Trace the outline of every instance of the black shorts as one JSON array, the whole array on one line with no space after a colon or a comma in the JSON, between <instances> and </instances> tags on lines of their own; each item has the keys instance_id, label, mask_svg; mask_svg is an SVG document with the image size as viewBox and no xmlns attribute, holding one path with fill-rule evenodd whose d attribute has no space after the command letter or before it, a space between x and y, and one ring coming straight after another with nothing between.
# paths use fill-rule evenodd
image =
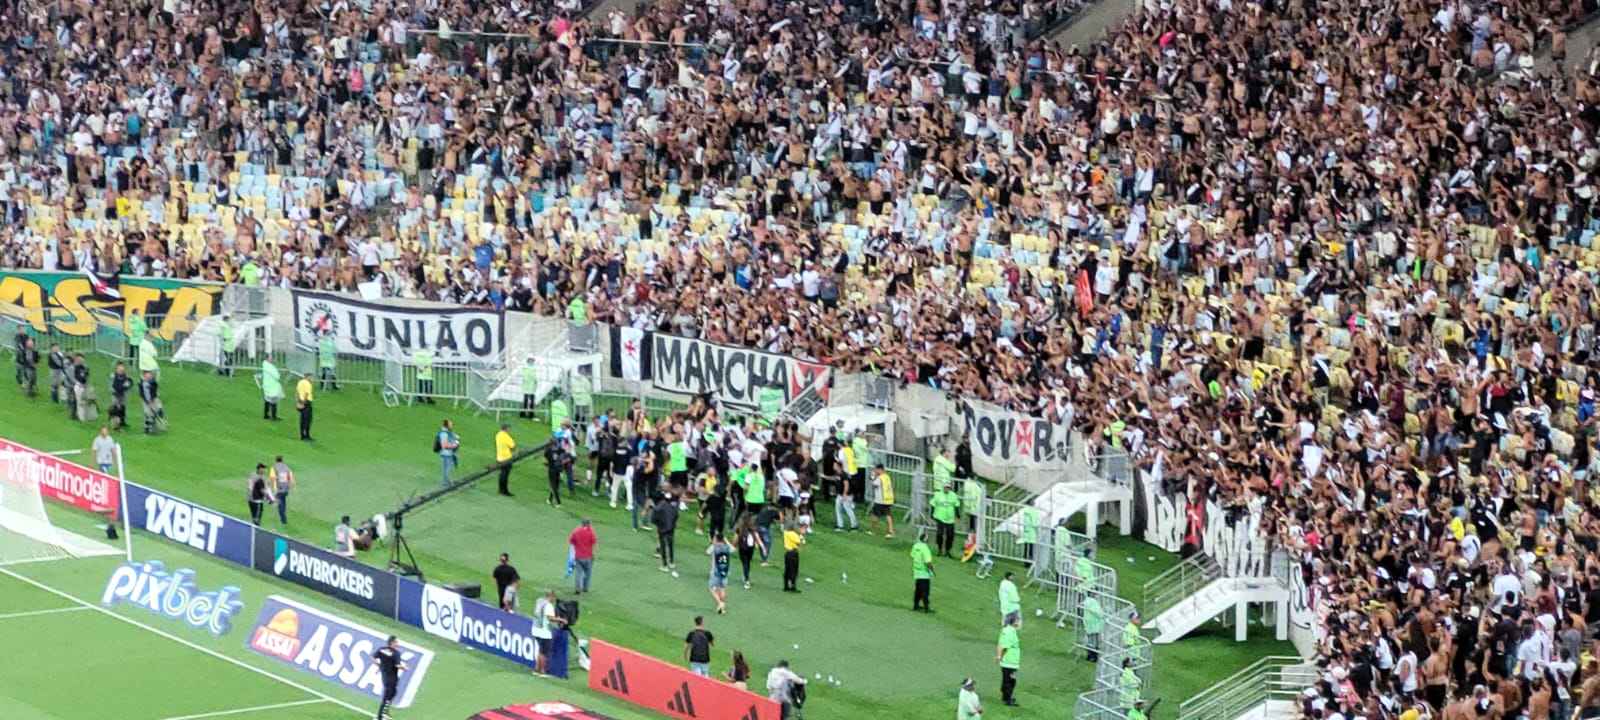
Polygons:
<instances>
[{"instance_id":1,"label":"black shorts","mask_svg":"<svg viewBox=\"0 0 1600 720\"><path fill-rule=\"evenodd\" d=\"M885 518L889 516L891 508L891 506L886 504L876 503L872 506L871 515L874 517Z\"/></svg>"},{"instance_id":2,"label":"black shorts","mask_svg":"<svg viewBox=\"0 0 1600 720\"><path fill-rule=\"evenodd\" d=\"M794 509L796 506L796 501L794 497L780 496L778 503L778 507L782 509Z\"/></svg>"},{"instance_id":3,"label":"black shorts","mask_svg":"<svg viewBox=\"0 0 1600 720\"><path fill-rule=\"evenodd\" d=\"M686 471L674 471L670 473L668 481L671 486L677 488L686 488L689 478L689 473Z\"/></svg>"}]
</instances>

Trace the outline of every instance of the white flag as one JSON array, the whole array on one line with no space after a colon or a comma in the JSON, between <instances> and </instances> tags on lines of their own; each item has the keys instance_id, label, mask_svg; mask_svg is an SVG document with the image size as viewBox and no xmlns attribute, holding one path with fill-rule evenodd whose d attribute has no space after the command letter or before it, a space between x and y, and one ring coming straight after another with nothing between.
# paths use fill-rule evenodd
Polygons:
<instances>
[{"instance_id":1,"label":"white flag","mask_svg":"<svg viewBox=\"0 0 1600 720\"><path fill-rule=\"evenodd\" d=\"M637 328L624 326L619 329L619 338L621 342L621 363L622 375L625 379L637 381L641 379L641 357L645 340L645 335L643 330Z\"/></svg>"}]
</instances>

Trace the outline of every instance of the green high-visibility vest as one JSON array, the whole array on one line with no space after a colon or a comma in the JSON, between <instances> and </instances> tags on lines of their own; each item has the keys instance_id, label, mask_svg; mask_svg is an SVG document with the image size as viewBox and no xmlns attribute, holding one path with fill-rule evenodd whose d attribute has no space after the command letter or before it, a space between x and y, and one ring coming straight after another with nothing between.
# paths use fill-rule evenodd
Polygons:
<instances>
[{"instance_id":1,"label":"green high-visibility vest","mask_svg":"<svg viewBox=\"0 0 1600 720\"><path fill-rule=\"evenodd\" d=\"M551 401L551 422L552 432L558 431L562 429L563 425L570 416L570 409L566 402L559 398L556 398Z\"/></svg>"},{"instance_id":2,"label":"green high-visibility vest","mask_svg":"<svg viewBox=\"0 0 1600 720\"><path fill-rule=\"evenodd\" d=\"M318 348L319 364L321 368L328 369L335 369L337 361L337 351L335 342L331 335L323 335L318 342Z\"/></svg>"},{"instance_id":3,"label":"green high-visibility vest","mask_svg":"<svg viewBox=\"0 0 1600 720\"><path fill-rule=\"evenodd\" d=\"M1037 540L1037 531L1039 523L1039 514L1037 509L1032 506L1028 506L1023 509L1022 525L1020 536L1020 542L1027 544L1034 544Z\"/></svg>"},{"instance_id":4,"label":"green high-visibility vest","mask_svg":"<svg viewBox=\"0 0 1600 720\"><path fill-rule=\"evenodd\" d=\"M236 348L236 343L232 326L224 319L220 325L219 332L223 353L232 353Z\"/></svg>"},{"instance_id":5,"label":"green high-visibility vest","mask_svg":"<svg viewBox=\"0 0 1600 720\"><path fill-rule=\"evenodd\" d=\"M910 552L914 579L931 579L931 565L933 558L931 550L925 542L917 541L913 546Z\"/></svg>"},{"instance_id":6,"label":"green high-visibility vest","mask_svg":"<svg viewBox=\"0 0 1600 720\"><path fill-rule=\"evenodd\" d=\"M1122 686L1125 694L1131 690L1135 695L1138 691L1139 682L1137 675L1131 667L1123 667L1120 673L1119 682Z\"/></svg>"},{"instance_id":7,"label":"green high-visibility vest","mask_svg":"<svg viewBox=\"0 0 1600 720\"><path fill-rule=\"evenodd\" d=\"M979 511L983 496L983 489L978 478L967 479L963 485L963 510L970 514L975 514Z\"/></svg>"},{"instance_id":8,"label":"green high-visibility vest","mask_svg":"<svg viewBox=\"0 0 1600 720\"><path fill-rule=\"evenodd\" d=\"M574 404L579 407L588 407L592 406L592 388L590 379L586 376L581 374L577 374L572 378L571 385L571 390Z\"/></svg>"},{"instance_id":9,"label":"green high-visibility vest","mask_svg":"<svg viewBox=\"0 0 1600 720\"><path fill-rule=\"evenodd\" d=\"M433 367L434 357L430 351L423 349L415 352L413 358L414 365L416 366L416 376L419 381L431 381L433 378Z\"/></svg>"},{"instance_id":10,"label":"green high-visibility vest","mask_svg":"<svg viewBox=\"0 0 1600 720\"><path fill-rule=\"evenodd\" d=\"M538 386L538 366L532 363L523 365L521 373L521 381L522 393L525 395L534 395Z\"/></svg>"},{"instance_id":11,"label":"green high-visibility vest","mask_svg":"<svg viewBox=\"0 0 1600 720\"><path fill-rule=\"evenodd\" d=\"M1099 634L1103 627L1103 613L1100 603L1096 597L1090 595L1084 601L1082 610L1084 633L1089 634Z\"/></svg>"},{"instance_id":12,"label":"green high-visibility vest","mask_svg":"<svg viewBox=\"0 0 1600 720\"><path fill-rule=\"evenodd\" d=\"M144 339L148 330L147 322L142 315L132 315L128 321L128 337L131 345L138 346Z\"/></svg>"},{"instance_id":13,"label":"green high-visibility vest","mask_svg":"<svg viewBox=\"0 0 1600 720\"><path fill-rule=\"evenodd\" d=\"M1130 620L1124 627L1123 636L1123 646L1126 648L1131 648L1136 646L1142 638L1142 636L1138 625Z\"/></svg>"},{"instance_id":14,"label":"green high-visibility vest","mask_svg":"<svg viewBox=\"0 0 1600 720\"><path fill-rule=\"evenodd\" d=\"M569 304L568 309L569 320L578 324L583 324L587 322L587 308L585 300L580 295L574 297Z\"/></svg>"},{"instance_id":15,"label":"green high-visibility vest","mask_svg":"<svg viewBox=\"0 0 1600 720\"><path fill-rule=\"evenodd\" d=\"M855 458L855 462L858 468L868 468L872 466L871 455L871 449L864 437L858 436L851 441L851 448Z\"/></svg>"},{"instance_id":16,"label":"green high-visibility vest","mask_svg":"<svg viewBox=\"0 0 1600 720\"><path fill-rule=\"evenodd\" d=\"M270 359L264 359L261 368L263 398L282 398L284 394L281 382L280 371Z\"/></svg>"},{"instance_id":17,"label":"green high-visibility vest","mask_svg":"<svg viewBox=\"0 0 1600 720\"><path fill-rule=\"evenodd\" d=\"M1148 717L1138 707L1128 709L1126 716L1126 720L1148 720Z\"/></svg>"},{"instance_id":18,"label":"green high-visibility vest","mask_svg":"<svg viewBox=\"0 0 1600 720\"><path fill-rule=\"evenodd\" d=\"M955 523L957 508L960 504L960 500L952 490L941 489L935 492L932 501L934 519L938 522L948 524Z\"/></svg>"},{"instance_id":19,"label":"green high-visibility vest","mask_svg":"<svg viewBox=\"0 0 1600 720\"><path fill-rule=\"evenodd\" d=\"M937 489L948 485L952 482L955 465L953 461L941 454L933 459L933 469L934 485Z\"/></svg>"},{"instance_id":20,"label":"green high-visibility vest","mask_svg":"<svg viewBox=\"0 0 1600 720\"><path fill-rule=\"evenodd\" d=\"M747 504L764 504L766 488L764 474L758 470L752 470L747 473L745 480L745 500Z\"/></svg>"},{"instance_id":21,"label":"green high-visibility vest","mask_svg":"<svg viewBox=\"0 0 1600 720\"><path fill-rule=\"evenodd\" d=\"M147 371L154 372L158 370L156 349L148 335L139 344L139 351L138 364L140 372Z\"/></svg>"},{"instance_id":22,"label":"green high-visibility vest","mask_svg":"<svg viewBox=\"0 0 1600 720\"><path fill-rule=\"evenodd\" d=\"M1010 669L1020 669L1021 654L1020 641L1016 628L1011 625L1005 625L1000 632L999 645L1001 649L1000 667Z\"/></svg>"},{"instance_id":23,"label":"green high-visibility vest","mask_svg":"<svg viewBox=\"0 0 1600 720\"><path fill-rule=\"evenodd\" d=\"M670 443L667 448L668 456L668 472L684 472L688 470L687 451L688 447L686 442L680 440Z\"/></svg>"},{"instance_id":24,"label":"green high-visibility vest","mask_svg":"<svg viewBox=\"0 0 1600 720\"><path fill-rule=\"evenodd\" d=\"M240 278L243 285L250 286L254 286L258 284L261 273L261 268L254 260L250 260L240 269Z\"/></svg>"}]
</instances>

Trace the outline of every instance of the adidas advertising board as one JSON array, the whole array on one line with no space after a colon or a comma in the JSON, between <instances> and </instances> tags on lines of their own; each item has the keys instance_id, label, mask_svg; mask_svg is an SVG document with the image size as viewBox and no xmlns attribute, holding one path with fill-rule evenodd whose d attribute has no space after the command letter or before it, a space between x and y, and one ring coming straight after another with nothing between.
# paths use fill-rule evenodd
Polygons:
<instances>
[{"instance_id":1,"label":"adidas advertising board","mask_svg":"<svg viewBox=\"0 0 1600 720\"><path fill-rule=\"evenodd\" d=\"M389 617L395 617L398 576L381 569L257 528L254 546L254 569L267 573L337 599Z\"/></svg>"},{"instance_id":2,"label":"adidas advertising board","mask_svg":"<svg viewBox=\"0 0 1600 720\"><path fill-rule=\"evenodd\" d=\"M127 509L131 525L170 540L247 567L252 565L252 543L255 529L248 523L209 509L133 483L128 483L126 487Z\"/></svg>"},{"instance_id":3,"label":"adidas advertising board","mask_svg":"<svg viewBox=\"0 0 1600 720\"><path fill-rule=\"evenodd\" d=\"M529 667L535 666L538 654L532 619L497 609L438 586L428 585L403 577L399 585L399 607L397 619L443 639L514 661Z\"/></svg>"},{"instance_id":4,"label":"adidas advertising board","mask_svg":"<svg viewBox=\"0 0 1600 720\"><path fill-rule=\"evenodd\" d=\"M382 695L382 677L372 653L385 645L387 635L278 596L269 596L264 601L247 644L249 649L261 655L378 700ZM400 673L394 706L403 708L410 705L422 683L433 658L433 652L402 640L400 644L401 660L410 668Z\"/></svg>"},{"instance_id":5,"label":"adidas advertising board","mask_svg":"<svg viewBox=\"0 0 1600 720\"><path fill-rule=\"evenodd\" d=\"M227 634L233 629L233 618L243 607L238 586L227 586L215 591L200 591L193 582L195 571L181 568L168 574L160 561L125 563L112 572L102 595L102 604L108 606L127 604L173 620L182 620L192 627L205 630L217 638Z\"/></svg>"},{"instance_id":6,"label":"adidas advertising board","mask_svg":"<svg viewBox=\"0 0 1600 720\"><path fill-rule=\"evenodd\" d=\"M710 678L697 675L684 668L591 637L588 684L591 689L620 698L679 720L781 720L781 706L765 697Z\"/></svg>"}]
</instances>

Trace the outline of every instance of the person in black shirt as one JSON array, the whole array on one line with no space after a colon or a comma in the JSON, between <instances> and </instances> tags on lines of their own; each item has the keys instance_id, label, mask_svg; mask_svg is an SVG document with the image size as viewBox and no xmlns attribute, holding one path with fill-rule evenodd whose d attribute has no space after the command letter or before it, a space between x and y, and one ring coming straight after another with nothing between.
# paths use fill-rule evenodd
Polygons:
<instances>
[{"instance_id":1,"label":"person in black shirt","mask_svg":"<svg viewBox=\"0 0 1600 720\"><path fill-rule=\"evenodd\" d=\"M254 525L259 526L261 521L265 505L269 498L267 490L266 467L265 463L258 463L254 471L247 480L247 500L251 520Z\"/></svg>"},{"instance_id":2,"label":"person in black shirt","mask_svg":"<svg viewBox=\"0 0 1600 720\"><path fill-rule=\"evenodd\" d=\"M665 493L655 500L650 518L658 534L658 550L656 554L662 561L660 571L665 572L675 568L675 531L679 513L678 499L670 493Z\"/></svg>"},{"instance_id":3,"label":"person in black shirt","mask_svg":"<svg viewBox=\"0 0 1600 720\"><path fill-rule=\"evenodd\" d=\"M68 415L70 420L91 419L80 415L79 410L80 405L85 404L93 399L92 394L89 390L90 373L82 354L75 353L72 358L72 364L68 371L68 385L66 395Z\"/></svg>"},{"instance_id":4,"label":"person in black shirt","mask_svg":"<svg viewBox=\"0 0 1600 720\"><path fill-rule=\"evenodd\" d=\"M18 383L24 387L26 396L31 399L36 397L37 373L37 364L39 360L39 354L31 337L21 336L16 359Z\"/></svg>"},{"instance_id":5,"label":"person in black shirt","mask_svg":"<svg viewBox=\"0 0 1600 720\"><path fill-rule=\"evenodd\" d=\"M712 633L705 629L703 616L696 616L694 620L694 629L688 633L685 639L685 657L691 668L692 672L703 677L710 677L710 652L714 642L714 637Z\"/></svg>"},{"instance_id":6,"label":"person in black shirt","mask_svg":"<svg viewBox=\"0 0 1600 720\"><path fill-rule=\"evenodd\" d=\"M153 435L158 433L158 424L164 423L164 412L162 404L159 398L159 384L152 371L144 371L139 385L139 392L144 405L145 433Z\"/></svg>"},{"instance_id":7,"label":"person in black shirt","mask_svg":"<svg viewBox=\"0 0 1600 720\"><path fill-rule=\"evenodd\" d=\"M61 403L62 388L66 385L70 361L67 355L58 344L52 344L48 359L48 367L50 371L50 383L52 402Z\"/></svg>"},{"instance_id":8,"label":"person in black shirt","mask_svg":"<svg viewBox=\"0 0 1600 720\"><path fill-rule=\"evenodd\" d=\"M110 387L112 398L112 404L108 412L112 429L122 429L126 424L126 413L127 395L134 385L134 381L126 375L126 364L118 362L110 379Z\"/></svg>"},{"instance_id":9,"label":"person in black shirt","mask_svg":"<svg viewBox=\"0 0 1600 720\"><path fill-rule=\"evenodd\" d=\"M24 381L22 360L24 351L29 345L30 338L25 327L20 327L14 339L17 363L15 374L16 381L18 385L25 385Z\"/></svg>"},{"instance_id":10,"label":"person in black shirt","mask_svg":"<svg viewBox=\"0 0 1600 720\"><path fill-rule=\"evenodd\" d=\"M399 673L408 669L408 665L402 661L397 637L389 636L385 647L381 648L373 653L373 659L378 665L382 681L383 695L375 720L386 720L390 717L388 713L389 706L393 701L398 691Z\"/></svg>"},{"instance_id":11,"label":"person in black shirt","mask_svg":"<svg viewBox=\"0 0 1600 720\"><path fill-rule=\"evenodd\" d=\"M493 572L493 578L497 586L496 601L497 606L503 606L507 588L520 579L520 575L515 567L509 563L509 557L508 553L501 553L500 562Z\"/></svg>"}]
</instances>

